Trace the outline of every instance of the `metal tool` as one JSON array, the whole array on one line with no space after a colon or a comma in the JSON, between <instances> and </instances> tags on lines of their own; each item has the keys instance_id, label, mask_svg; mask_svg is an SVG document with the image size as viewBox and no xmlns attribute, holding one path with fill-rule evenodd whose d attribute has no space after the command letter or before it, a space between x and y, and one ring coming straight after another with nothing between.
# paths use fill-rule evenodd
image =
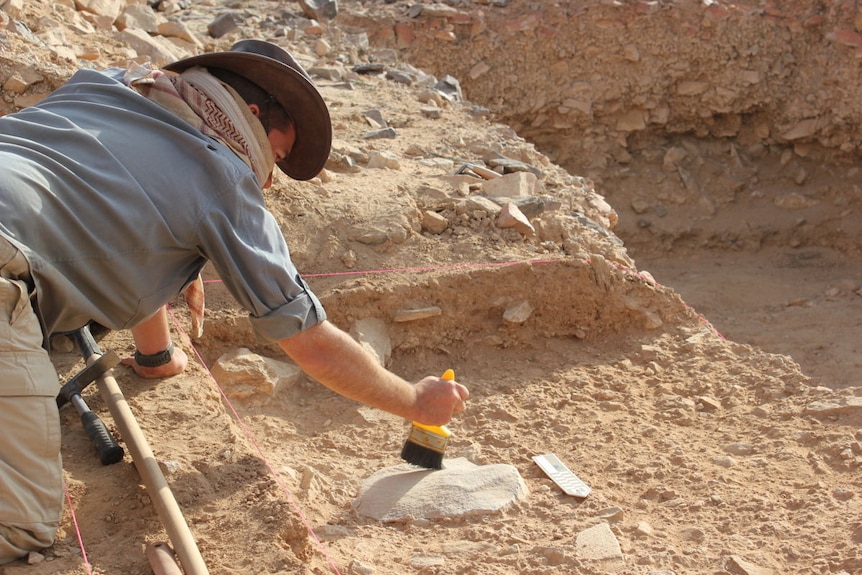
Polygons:
<instances>
[{"instance_id":1,"label":"metal tool","mask_svg":"<svg viewBox=\"0 0 862 575\"><path fill-rule=\"evenodd\" d=\"M88 365L65 384L61 388L56 398L58 409L63 407L67 403L71 403L80 415L82 424L88 436L98 451L101 463L107 465L119 462L124 457L124 450L117 442L98 415L90 410L81 395L83 389L98 378L120 363L120 358L111 350Z\"/></svg>"}]
</instances>

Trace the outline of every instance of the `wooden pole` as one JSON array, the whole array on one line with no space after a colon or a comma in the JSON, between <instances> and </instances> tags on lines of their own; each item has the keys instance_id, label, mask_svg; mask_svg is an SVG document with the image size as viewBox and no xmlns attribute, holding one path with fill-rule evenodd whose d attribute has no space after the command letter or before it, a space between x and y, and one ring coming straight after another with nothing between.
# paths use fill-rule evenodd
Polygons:
<instances>
[{"instance_id":1,"label":"wooden pole","mask_svg":"<svg viewBox=\"0 0 862 575\"><path fill-rule=\"evenodd\" d=\"M97 385L129 450L135 465L144 483L146 489L167 532L175 552L186 575L210 575L186 522L142 431L138 425L111 371L97 378ZM93 355L87 361L96 360L99 356Z\"/></svg>"},{"instance_id":2,"label":"wooden pole","mask_svg":"<svg viewBox=\"0 0 862 575\"><path fill-rule=\"evenodd\" d=\"M175 560L173 551L166 542L155 542L147 545L146 553L152 567L154 575L182 575L180 569Z\"/></svg>"}]
</instances>

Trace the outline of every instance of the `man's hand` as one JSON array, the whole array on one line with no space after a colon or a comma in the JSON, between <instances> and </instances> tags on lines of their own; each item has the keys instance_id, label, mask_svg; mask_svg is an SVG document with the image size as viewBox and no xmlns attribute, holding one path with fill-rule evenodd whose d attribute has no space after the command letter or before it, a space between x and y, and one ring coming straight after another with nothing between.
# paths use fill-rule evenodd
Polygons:
<instances>
[{"instance_id":1,"label":"man's hand","mask_svg":"<svg viewBox=\"0 0 862 575\"><path fill-rule=\"evenodd\" d=\"M432 376L423 379L414 385L417 393L416 406L417 412L412 420L428 425L443 425L448 423L454 413L462 413L465 408L465 402L469 397L469 392L465 386L454 381Z\"/></svg>"},{"instance_id":2,"label":"man's hand","mask_svg":"<svg viewBox=\"0 0 862 575\"><path fill-rule=\"evenodd\" d=\"M148 367L140 366L133 357L121 359L122 364L132 367L137 375L144 378L151 379L169 377L183 372L186 368L188 364L188 358L186 353L180 348L175 346L172 354L171 361L163 365L156 367Z\"/></svg>"}]
</instances>

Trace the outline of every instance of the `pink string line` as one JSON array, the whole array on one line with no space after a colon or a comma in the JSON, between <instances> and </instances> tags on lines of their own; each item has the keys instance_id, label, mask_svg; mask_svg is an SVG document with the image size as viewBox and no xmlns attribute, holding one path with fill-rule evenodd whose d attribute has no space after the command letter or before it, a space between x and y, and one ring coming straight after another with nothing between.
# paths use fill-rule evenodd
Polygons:
<instances>
[{"instance_id":1,"label":"pink string line","mask_svg":"<svg viewBox=\"0 0 862 575\"><path fill-rule=\"evenodd\" d=\"M64 490L71 518L76 534L77 539L80 547L85 568L87 574L92 575L91 565L90 565L82 537L82 534L79 527L73 505L70 493L68 489L68 485L64 482Z\"/></svg>"},{"instance_id":2,"label":"pink string line","mask_svg":"<svg viewBox=\"0 0 862 575\"><path fill-rule=\"evenodd\" d=\"M195 356L200 364L207 373L238 424L273 477L276 483L288 499L290 503L299 516L303 524L336 575L341 575L334 561L319 538L314 531L296 499L272 465L257 442L253 434L234 407L206 364L198 350L193 344L172 310L168 308L171 317L176 328L185 338L189 343Z\"/></svg>"}]
</instances>

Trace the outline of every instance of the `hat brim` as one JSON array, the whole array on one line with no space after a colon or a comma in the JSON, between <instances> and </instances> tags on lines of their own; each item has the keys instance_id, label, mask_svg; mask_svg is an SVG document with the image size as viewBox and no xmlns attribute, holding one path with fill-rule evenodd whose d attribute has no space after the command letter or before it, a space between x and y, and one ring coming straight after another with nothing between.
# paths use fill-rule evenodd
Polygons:
<instances>
[{"instance_id":1,"label":"hat brim","mask_svg":"<svg viewBox=\"0 0 862 575\"><path fill-rule=\"evenodd\" d=\"M285 173L295 180L308 180L318 175L327 162L331 148L332 132L330 115L324 100L311 80L296 70L272 58L248 52L232 51L202 54L177 61L162 67L167 70L179 73L191 67L220 68L237 74L256 84L276 98L281 106L289 113L295 124L296 140L288 157L276 164Z\"/></svg>"}]
</instances>

